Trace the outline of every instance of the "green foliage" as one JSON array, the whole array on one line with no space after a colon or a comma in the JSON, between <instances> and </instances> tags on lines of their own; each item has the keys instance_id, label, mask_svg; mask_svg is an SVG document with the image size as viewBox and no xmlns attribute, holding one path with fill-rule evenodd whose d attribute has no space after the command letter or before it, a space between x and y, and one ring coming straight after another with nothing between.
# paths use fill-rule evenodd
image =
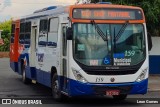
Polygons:
<instances>
[{"instance_id":1,"label":"green foliage","mask_svg":"<svg viewBox=\"0 0 160 107\"><path fill-rule=\"evenodd\" d=\"M11 20L3 22L0 23L0 30L4 30L2 32L2 38L4 41L4 45L0 46L0 51L1 51L5 52L3 51L9 51L10 38L11 32Z\"/></svg>"},{"instance_id":2,"label":"green foliage","mask_svg":"<svg viewBox=\"0 0 160 107\"><path fill-rule=\"evenodd\" d=\"M160 0L102 0L105 2L112 2L113 4L128 5L141 7L144 11L146 19L148 31L153 35L151 36L155 35L153 36L160 36ZM98 0L92 0L93 3L100 1Z\"/></svg>"},{"instance_id":3,"label":"green foliage","mask_svg":"<svg viewBox=\"0 0 160 107\"><path fill-rule=\"evenodd\" d=\"M2 52L9 51L9 46L10 42L8 38L4 38L4 45L0 46L0 51Z\"/></svg>"},{"instance_id":4,"label":"green foliage","mask_svg":"<svg viewBox=\"0 0 160 107\"><path fill-rule=\"evenodd\" d=\"M10 34L11 30L11 20L8 21L0 22L0 29L3 30L8 31ZM2 33L3 33L3 32L2 31Z\"/></svg>"}]
</instances>

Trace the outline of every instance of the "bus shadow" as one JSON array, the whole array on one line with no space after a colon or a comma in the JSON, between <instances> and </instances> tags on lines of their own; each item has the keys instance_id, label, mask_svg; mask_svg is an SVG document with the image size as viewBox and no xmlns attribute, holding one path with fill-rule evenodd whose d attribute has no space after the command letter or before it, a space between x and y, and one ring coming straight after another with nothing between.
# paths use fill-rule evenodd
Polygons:
<instances>
[{"instance_id":1,"label":"bus shadow","mask_svg":"<svg viewBox=\"0 0 160 107\"><path fill-rule=\"evenodd\" d=\"M33 95L24 96L20 96L20 97L27 98L33 98L33 99L35 98L42 99L42 101L46 101L43 103L52 104L65 104L67 107L67 105L71 107L76 105L83 106L85 105L90 106L97 106L114 105L123 105L125 106L130 105L135 106L140 105L136 103L136 98L133 99L129 98L125 99L127 100L116 100L111 97L101 96L91 96L87 97L89 96L77 97L67 97L61 101L55 101L52 97L52 93L51 88L49 88L38 83L36 84L31 84L25 85L32 91ZM16 79L20 82L22 82L20 78Z\"/></svg>"},{"instance_id":2,"label":"bus shadow","mask_svg":"<svg viewBox=\"0 0 160 107\"><path fill-rule=\"evenodd\" d=\"M133 100L134 99L119 100L112 99L111 97L81 97L79 98L71 98L67 99L64 101L63 102L64 104L75 105L73 106L77 105L81 105L80 106L84 105L91 106L103 106L107 105L105 106L110 105L125 105L123 106L127 105L125 106L129 105L136 106L140 104L137 104L135 99Z\"/></svg>"},{"instance_id":3,"label":"bus shadow","mask_svg":"<svg viewBox=\"0 0 160 107\"><path fill-rule=\"evenodd\" d=\"M40 84L39 83L33 84L34 83L25 84L23 83L21 78L16 78L15 80L20 83L18 84L22 86L20 87L23 87L24 91L23 89L24 95L21 95L17 97L28 98L52 98L52 93L51 88L48 87Z\"/></svg>"}]
</instances>

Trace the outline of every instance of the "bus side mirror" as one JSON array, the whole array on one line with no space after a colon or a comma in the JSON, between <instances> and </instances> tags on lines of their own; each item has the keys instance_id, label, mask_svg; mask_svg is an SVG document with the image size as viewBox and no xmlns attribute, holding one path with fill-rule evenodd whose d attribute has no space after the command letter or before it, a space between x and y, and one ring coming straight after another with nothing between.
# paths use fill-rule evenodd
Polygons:
<instances>
[{"instance_id":1,"label":"bus side mirror","mask_svg":"<svg viewBox=\"0 0 160 107\"><path fill-rule=\"evenodd\" d=\"M151 34L148 33L147 37L148 41L148 50L151 51L152 47L152 41Z\"/></svg>"},{"instance_id":2,"label":"bus side mirror","mask_svg":"<svg viewBox=\"0 0 160 107\"><path fill-rule=\"evenodd\" d=\"M73 36L73 29L70 27L68 27L66 33L67 40L72 40Z\"/></svg>"}]
</instances>

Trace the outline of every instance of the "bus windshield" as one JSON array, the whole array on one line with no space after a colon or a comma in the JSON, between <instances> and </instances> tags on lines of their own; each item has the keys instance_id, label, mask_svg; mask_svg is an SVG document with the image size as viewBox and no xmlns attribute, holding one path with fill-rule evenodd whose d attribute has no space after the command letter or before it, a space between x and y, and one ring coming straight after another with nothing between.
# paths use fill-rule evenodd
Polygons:
<instances>
[{"instance_id":1,"label":"bus windshield","mask_svg":"<svg viewBox=\"0 0 160 107\"><path fill-rule=\"evenodd\" d=\"M129 23L124 27L123 31L121 31L124 25L125 24L97 24L98 27L100 32L108 39L104 40L102 37L97 31L97 29L94 24L76 23L73 26L74 35L73 40L74 59L80 63L81 63L87 66L132 66L137 64L141 62L145 59L146 55L145 37L143 24L129 24Z\"/></svg>"}]
</instances>

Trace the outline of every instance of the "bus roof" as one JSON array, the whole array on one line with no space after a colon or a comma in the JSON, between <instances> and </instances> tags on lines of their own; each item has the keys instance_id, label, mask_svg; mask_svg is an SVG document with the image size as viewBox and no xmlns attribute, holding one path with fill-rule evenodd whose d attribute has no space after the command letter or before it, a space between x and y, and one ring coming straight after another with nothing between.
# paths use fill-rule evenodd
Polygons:
<instances>
[{"instance_id":1,"label":"bus roof","mask_svg":"<svg viewBox=\"0 0 160 107\"><path fill-rule=\"evenodd\" d=\"M133 9L138 9L143 10L139 7L133 6L122 5L108 4L81 4L77 5L73 5L69 6L72 8L70 9L77 8L120 8Z\"/></svg>"},{"instance_id":2,"label":"bus roof","mask_svg":"<svg viewBox=\"0 0 160 107\"><path fill-rule=\"evenodd\" d=\"M140 7L130 6L121 5L105 4L94 4L90 3L92 4L81 4L77 5L63 6L55 6L55 7L51 9L50 7L54 7L52 6L48 7L49 9L45 11L40 11L47 8L44 8L36 11L29 15L21 17L20 20L28 20L37 18L44 17L50 15L56 15L65 13L69 13L71 18L72 14L72 10L75 8L115 8L130 9L138 9L142 11L143 11Z\"/></svg>"},{"instance_id":3,"label":"bus roof","mask_svg":"<svg viewBox=\"0 0 160 107\"><path fill-rule=\"evenodd\" d=\"M36 19L34 18L44 17L50 15L55 15L65 13L69 11L66 11L67 7L68 6L58 6L55 8L49 9L45 11L44 9L44 11L38 10L37 10L31 14L26 16L21 17L20 19L23 20Z\"/></svg>"}]
</instances>

